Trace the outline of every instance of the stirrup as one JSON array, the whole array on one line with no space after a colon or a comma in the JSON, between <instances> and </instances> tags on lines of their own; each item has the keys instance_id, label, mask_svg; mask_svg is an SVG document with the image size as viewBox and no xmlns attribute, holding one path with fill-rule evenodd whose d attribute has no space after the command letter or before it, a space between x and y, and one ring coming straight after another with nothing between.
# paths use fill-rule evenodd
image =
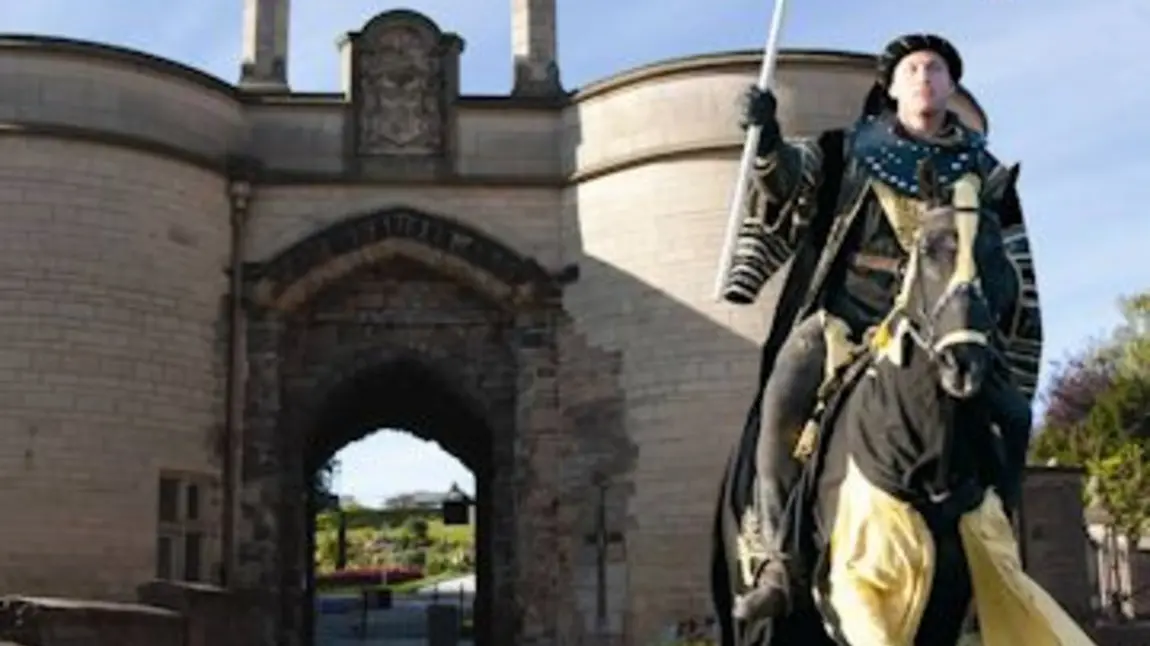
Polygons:
<instances>
[{"instance_id":1,"label":"stirrup","mask_svg":"<svg viewBox=\"0 0 1150 646\"><path fill-rule=\"evenodd\" d=\"M792 578L789 568L785 564L786 556L778 556L778 562L784 563L782 572L783 578L780 585L763 586L762 576L764 568L773 561L766 560L757 568L753 586L742 594L735 594L731 611L733 617L741 621L784 617L792 613L794 609ZM780 604L767 604L768 595L775 596L781 595ZM762 610L768 607L772 608L768 613Z\"/></svg>"}]
</instances>

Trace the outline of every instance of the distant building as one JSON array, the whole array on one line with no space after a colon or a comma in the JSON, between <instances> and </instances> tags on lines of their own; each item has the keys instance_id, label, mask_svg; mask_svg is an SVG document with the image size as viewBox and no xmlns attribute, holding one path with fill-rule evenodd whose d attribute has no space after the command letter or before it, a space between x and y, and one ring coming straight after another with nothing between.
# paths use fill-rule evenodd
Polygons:
<instances>
[{"instance_id":1,"label":"distant building","mask_svg":"<svg viewBox=\"0 0 1150 646\"><path fill-rule=\"evenodd\" d=\"M411 492L388 497L383 503L383 508L391 510L404 510L408 509L417 510L425 509L430 510L440 510L446 501L465 501L469 504L474 504L472 497L462 490L456 482L446 491L441 492L421 491Z\"/></svg>"}]
</instances>

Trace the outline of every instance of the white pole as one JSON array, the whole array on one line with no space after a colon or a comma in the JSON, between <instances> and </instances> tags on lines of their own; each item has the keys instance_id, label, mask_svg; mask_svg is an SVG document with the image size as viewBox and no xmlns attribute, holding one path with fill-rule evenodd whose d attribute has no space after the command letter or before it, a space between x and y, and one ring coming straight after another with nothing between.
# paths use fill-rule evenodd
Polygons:
<instances>
[{"instance_id":1,"label":"white pole","mask_svg":"<svg viewBox=\"0 0 1150 646\"><path fill-rule=\"evenodd\" d=\"M724 288L730 268L734 247L740 227L742 207L746 199L748 178L756 153L762 129L757 126L748 127L729 211L727 228L716 277L714 291L714 299L721 302ZM772 83L774 75L779 46L779 39L786 7L786 0L775 0L775 5L764 50L759 79L757 84L760 90L767 90Z\"/></svg>"}]
</instances>

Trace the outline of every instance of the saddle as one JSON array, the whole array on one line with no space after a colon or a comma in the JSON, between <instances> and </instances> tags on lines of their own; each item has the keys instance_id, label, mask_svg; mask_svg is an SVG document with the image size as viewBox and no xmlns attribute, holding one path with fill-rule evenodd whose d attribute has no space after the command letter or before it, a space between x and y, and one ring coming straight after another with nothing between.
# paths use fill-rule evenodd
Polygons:
<instances>
[{"instance_id":1,"label":"saddle","mask_svg":"<svg viewBox=\"0 0 1150 646\"><path fill-rule=\"evenodd\" d=\"M821 429L824 425L827 411L842 392L869 363L868 355L881 349L888 336L885 322L866 330L860 342L853 341L847 324L821 311L827 351L825 375L818 392L815 405L794 446L793 456L801 462L806 463L815 451Z\"/></svg>"}]
</instances>

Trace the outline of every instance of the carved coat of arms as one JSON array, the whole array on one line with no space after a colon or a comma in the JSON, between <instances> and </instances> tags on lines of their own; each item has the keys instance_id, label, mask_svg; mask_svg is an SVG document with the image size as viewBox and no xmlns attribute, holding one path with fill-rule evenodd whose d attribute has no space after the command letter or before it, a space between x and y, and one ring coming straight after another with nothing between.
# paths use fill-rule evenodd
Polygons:
<instances>
[{"instance_id":1,"label":"carved coat of arms","mask_svg":"<svg viewBox=\"0 0 1150 646\"><path fill-rule=\"evenodd\" d=\"M435 151L441 143L441 62L435 46L420 32L410 28L393 28L364 44L364 50L358 54L358 150L360 154L425 154Z\"/></svg>"}]
</instances>

